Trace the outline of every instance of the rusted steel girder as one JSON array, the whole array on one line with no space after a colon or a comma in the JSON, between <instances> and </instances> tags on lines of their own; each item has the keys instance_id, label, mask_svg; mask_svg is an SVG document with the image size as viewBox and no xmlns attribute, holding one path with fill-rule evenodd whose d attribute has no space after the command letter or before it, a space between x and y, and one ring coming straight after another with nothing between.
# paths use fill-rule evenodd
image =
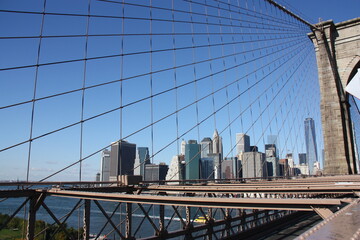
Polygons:
<instances>
[{"instance_id":1,"label":"rusted steel girder","mask_svg":"<svg viewBox=\"0 0 360 240\"><path fill-rule=\"evenodd\" d=\"M180 237L187 236L191 238L191 234L196 232L205 231L203 237L207 236L209 240L218 233L226 229L226 224L229 224L241 221L242 229L237 232L244 232L250 230L250 224L254 223L254 213L247 213L244 211L242 211L241 215L228 219L214 220L201 225L193 226L190 228L185 228L172 232L167 233L167 237L170 238ZM273 214L274 218L271 221L275 221L285 216L287 216L291 213L288 211L282 211L284 215L280 216L279 214ZM147 237L143 239L150 240L160 240L164 238L157 236L153 236L151 237ZM236 224L230 227L236 229L241 225ZM216 227L222 227L215 230L213 229ZM207 231L210 227L211 231ZM196 234L197 238L200 237ZM215 239L219 239L216 236ZM249 226L246 226L247 223ZM263 213L264 211L260 211Z\"/></svg>"},{"instance_id":2,"label":"rusted steel girder","mask_svg":"<svg viewBox=\"0 0 360 240\"><path fill-rule=\"evenodd\" d=\"M26 239L29 240L33 240L35 235L35 230L36 212L36 200L37 200L34 196L30 198L29 210L28 215L28 219L27 230Z\"/></svg>"},{"instance_id":3,"label":"rusted steel girder","mask_svg":"<svg viewBox=\"0 0 360 240\"><path fill-rule=\"evenodd\" d=\"M0 198L10 198L31 197L35 197L38 193L37 194L36 190L26 190L21 189L17 190L0 190Z\"/></svg>"},{"instance_id":4,"label":"rusted steel girder","mask_svg":"<svg viewBox=\"0 0 360 240\"><path fill-rule=\"evenodd\" d=\"M182 192L199 193L270 193L275 194L279 193L300 194L332 194L330 193L344 194L356 192L360 192L360 184L340 183L334 183L332 184L300 184L296 185L280 184L272 185L262 184L254 185L256 184L232 185L234 184L220 185L194 186L194 185L187 186L155 185L146 187L143 191L144 192L145 190L152 191L177 192L176 193Z\"/></svg>"},{"instance_id":5,"label":"rusted steel girder","mask_svg":"<svg viewBox=\"0 0 360 240\"><path fill-rule=\"evenodd\" d=\"M287 199L255 198L220 198L198 197L185 197L167 196L145 195L136 195L112 193L84 192L64 190L48 190L46 194L62 197L78 198L96 200L112 201L132 203L152 204L159 205L171 205L193 207L231 208L242 209L256 209L279 210L313 211L313 207L321 207L328 208L328 206L338 206L342 204L341 199L299 199L291 198Z\"/></svg>"},{"instance_id":6,"label":"rusted steel girder","mask_svg":"<svg viewBox=\"0 0 360 240\"><path fill-rule=\"evenodd\" d=\"M85 240L89 240L90 232L90 215L91 201L87 199L86 199L84 203L84 213L83 222L84 220L83 227L84 231L83 235L83 239Z\"/></svg>"}]
</instances>

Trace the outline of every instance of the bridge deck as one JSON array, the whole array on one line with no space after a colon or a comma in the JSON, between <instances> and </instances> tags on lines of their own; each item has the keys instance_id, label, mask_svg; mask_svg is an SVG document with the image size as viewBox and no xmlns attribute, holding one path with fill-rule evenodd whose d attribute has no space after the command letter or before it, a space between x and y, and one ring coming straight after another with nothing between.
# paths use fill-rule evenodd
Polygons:
<instances>
[{"instance_id":1,"label":"bridge deck","mask_svg":"<svg viewBox=\"0 0 360 240\"><path fill-rule=\"evenodd\" d=\"M305 239L309 240L322 239L358 239L360 235L360 201L356 200L333 215L317 225L312 228L297 238L299 240Z\"/></svg>"}]
</instances>

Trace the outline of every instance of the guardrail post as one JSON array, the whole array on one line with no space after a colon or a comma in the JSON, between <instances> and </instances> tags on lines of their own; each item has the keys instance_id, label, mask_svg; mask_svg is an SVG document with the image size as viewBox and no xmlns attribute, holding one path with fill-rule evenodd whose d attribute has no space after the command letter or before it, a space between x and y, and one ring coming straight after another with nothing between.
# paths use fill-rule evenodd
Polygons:
<instances>
[{"instance_id":1,"label":"guardrail post","mask_svg":"<svg viewBox=\"0 0 360 240\"><path fill-rule=\"evenodd\" d=\"M83 229L84 229L83 238L85 240L89 240L90 230L90 214L91 200L86 199L85 201L84 199L84 219L83 217L84 222Z\"/></svg>"},{"instance_id":2,"label":"guardrail post","mask_svg":"<svg viewBox=\"0 0 360 240\"><path fill-rule=\"evenodd\" d=\"M132 203L126 203L126 229L125 238L128 239L133 239L132 236Z\"/></svg>"},{"instance_id":3,"label":"guardrail post","mask_svg":"<svg viewBox=\"0 0 360 240\"><path fill-rule=\"evenodd\" d=\"M167 232L165 228L165 206L163 205L159 205L159 231L158 236L162 237L166 237L165 236Z\"/></svg>"},{"instance_id":4,"label":"guardrail post","mask_svg":"<svg viewBox=\"0 0 360 240\"><path fill-rule=\"evenodd\" d=\"M35 204L36 206L36 200L37 200L35 196L34 196L30 198L29 209L28 221L27 232L27 240L33 240L35 235L35 229L36 213L36 209Z\"/></svg>"}]
</instances>

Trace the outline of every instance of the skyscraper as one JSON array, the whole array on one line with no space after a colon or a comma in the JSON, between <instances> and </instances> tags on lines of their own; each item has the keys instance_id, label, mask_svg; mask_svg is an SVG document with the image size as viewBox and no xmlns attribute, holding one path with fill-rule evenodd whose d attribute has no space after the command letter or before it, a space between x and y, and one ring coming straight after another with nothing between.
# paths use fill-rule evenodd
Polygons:
<instances>
[{"instance_id":1,"label":"skyscraper","mask_svg":"<svg viewBox=\"0 0 360 240\"><path fill-rule=\"evenodd\" d=\"M278 136L276 135L268 135L267 138L267 143L269 144L273 144L277 145L277 140Z\"/></svg>"},{"instance_id":2,"label":"skyscraper","mask_svg":"<svg viewBox=\"0 0 360 240\"><path fill-rule=\"evenodd\" d=\"M217 130L215 129L213 136L212 145L213 149L213 153L217 153L221 154L222 157L223 150L222 141L222 137L220 137Z\"/></svg>"},{"instance_id":3,"label":"skyscraper","mask_svg":"<svg viewBox=\"0 0 360 240\"><path fill-rule=\"evenodd\" d=\"M212 142L211 138L207 138L209 137L205 138L201 141L201 158L207 158L209 154L213 152Z\"/></svg>"},{"instance_id":4,"label":"skyscraper","mask_svg":"<svg viewBox=\"0 0 360 240\"><path fill-rule=\"evenodd\" d=\"M134 175L140 175L144 177L145 180L145 166L146 164L150 164L149 151L148 147L138 147L136 153L135 164Z\"/></svg>"},{"instance_id":5,"label":"skyscraper","mask_svg":"<svg viewBox=\"0 0 360 240\"><path fill-rule=\"evenodd\" d=\"M186 141L183 139L181 143L181 147L180 152L181 155L185 155L185 151Z\"/></svg>"},{"instance_id":6,"label":"skyscraper","mask_svg":"<svg viewBox=\"0 0 360 240\"><path fill-rule=\"evenodd\" d=\"M104 149L106 150L102 151L101 158L101 168L100 177L100 181L109 181L110 177L110 151L108 149Z\"/></svg>"},{"instance_id":7,"label":"skyscraper","mask_svg":"<svg viewBox=\"0 0 360 240\"><path fill-rule=\"evenodd\" d=\"M288 168L289 176L294 176L294 164L293 155L292 153L288 153L286 154L286 158L288 161Z\"/></svg>"},{"instance_id":8,"label":"skyscraper","mask_svg":"<svg viewBox=\"0 0 360 240\"><path fill-rule=\"evenodd\" d=\"M288 177L289 175L289 170L288 159L280 159L279 162L279 176L283 176Z\"/></svg>"},{"instance_id":9,"label":"skyscraper","mask_svg":"<svg viewBox=\"0 0 360 240\"><path fill-rule=\"evenodd\" d=\"M242 166L243 174L243 178L258 178L267 177L267 166L268 165L264 164L265 160L265 154L260 152L245 152L243 155Z\"/></svg>"},{"instance_id":10,"label":"skyscraper","mask_svg":"<svg viewBox=\"0 0 360 240\"><path fill-rule=\"evenodd\" d=\"M250 137L247 135L243 133L237 133L236 136L236 146L237 154L239 154L245 152L249 152L250 150Z\"/></svg>"},{"instance_id":11,"label":"skyscraper","mask_svg":"<svg viewBox=\"0 0 360 240\"><path fill-rule=\"evenodd\" d=\"M305 135L306 153L307 163L309 167L310 175L314 174L313 169L314 163L318 161L317 146L316 142L315 127L314 120L311 118L306 118L304 122L305 128Z\"/></svg>"},{"instance_id":12,"label":"skyscraper","mask_svg":"<svg viewBox=\"0 0 360 240\"><path fill-rule=\"evenodd\" d=\"M213 167L214 162L213 158L201 158L200 171L200 178L203 179L214 179L214 175L213 173L214 165Z\"/></svg>"},{"instance_id":13,"label":"skyscraper","mask_svg":"<svg viewBox=\"0 0 360 240\"><path fill-rule=\"evenodd\" d=\"M172 159L170 164L169 169L166 176L166 180L184 180L185 178L185 166L184 155L174 155Z\"/></svg>"},{"instance_id":14,"label":"skyscraper","mask_svg":"<svg viewBox=\"0 0 360 240\"><path fill-rule=\"evenodd\" d=\"M276 156L276 152L277 152L275 144L265 144L265 153L267 165L268 176L273 177L277 176L279 175L278 164L278 159Z\"/></svg>"},{"instance_id":15,"label":"skyscraper","mask_svg":"<svg viewBox=\"0 0 360 240\"><path fill-rule=\"evenodd\" d=\"M299 164L301 165L297 165L296 168L301 172L298 174L305 175L309 175L309 168L307 164Z\"/></svg>"},{"instance_id":16,"label":"skyscraper","mask_svg":"<svg viewBox=\"0 0 360 240\"><path fill-rule=\"evenodd\" d=\"M221 179L221 154L219 153L212 153L207 156L212 159L213 163L213 170L214 174L213 172L214 179Z\"/></svg>"},{"instance_id":17,"label":"skyscraper","mask_svg":"<svg viewBox=\"0 0 360 240\"><path fill-rule=\"evenodd\" d=\"M277 151L277 149L279 145L278 144L278 136L276 135L268 135L267 138L267 143L270 144L274 145L276 150L276 153L275 151L277 159L279 159L279 151Z\"/></svg>"},{"instance_id":18,"label":"skyscraper","mask_svg":"<svg viewBox=\"0 0 360 240\"><path fill-rule=\"evenodd\" d=\"M187 180L194 179L199 179L200 177L200 164L201 146L202 145L198 144L196 140L189 140L187 145L186 143L185 148L185 153L186 173L186 178Z\"/></svg>"},{"instance_id":19,"label":"skyscraper","mask_svg":"<svg viewBox=\"0 0 360 240\"><path fill-rule=\"evenodd\" d=\"M95 181L98 182L100 181L100 175L102 174L98 173L96 175Z\"/></svg>"},{"instance_id":20,"label":"skyscraper","mask_svg":"<svg viewBox=\"0 0 360 240\"><path fill-rule=\"evenodd\" d=\"M214 178L217 179L221 179L221 165L223 154L222 156L223 152L222 137L220 137L217 130L215 129L213 136L212 144L213 146L213 153L209 156L212 157L214 160Z\"/></svg>"},{"instance_id":21,"label":"skyscraper","mask_svg":"<svg viewBox=\"0 0 360 240\"><path fill-rule=\"evenodd\" d=\"M288 158L288 163L290 168L294 168L294 164L293 155L292 153L287 153L286 156L287 160Z\"/></svg>"},{"instance_id":22,"label":"skyscraper","mask_svg":"<svg viewBox=\"0 0 360 240\"><path fill-rule=\"evenodd\" d=\"M112 143L111 147L110 162L110 177L116 177L119 175L133 175L135 157L136 153L136 144L133 144L126 141L121 140L121 141L113 143Z\"/></svg>"},{"instance_id":23,"label":"skyscraper","mask_svg":"<svg viewBox=\"0 0 360 240\"><path fill-rule=\"evenodd\" d=\"M223 160L221 164L222 174L222 179L230 179L237 178L238 166L238 161L237 157L228 157Z\"/></svg>"},{"instance_id":24,"label":"skyscraper","mask_svg":"<svg viewBox=\"0 0 360 240\"><path fill-rule=\"evenodd\" d=\"M258 147L256 146L250 146L250 152L258 152Z\"/></svg>"},{"instance_id":25,"label":"skyscraper","mask_svg":"<svg viewBox=\"0 0 360 240\"><path fill-rule=\"evenodd\" d=\"M268 155L272 157L276 157L277 156L276 152L277 154L277 148L275 144L265 144L265 151L267 155L268 157ZM269 149L269 153L268 151Z\"/></svg>"},{"instance_id":26,"label":"skyscraper","mask_svg":"<svg viewBox=\"0 0 360 240\"><path fill-rule=\"evenodd\" d=\"M299 162L300 166L302 164L307 164L306 159L306 153L300 153L298 154L299 158Z\"/></svg>"},{"instance_id":27,"label":"skyscraper","mask_svg":"<svg viewBox=\"0 0 360 240\"><path fill-rule=\"evenodd\" d=\"M166 163L161 163L159 164L146 164L144 170L145 168L145 181L160 181L165 180L168 170L168 165L164 164Z\"/></svg>"}]
</instances>

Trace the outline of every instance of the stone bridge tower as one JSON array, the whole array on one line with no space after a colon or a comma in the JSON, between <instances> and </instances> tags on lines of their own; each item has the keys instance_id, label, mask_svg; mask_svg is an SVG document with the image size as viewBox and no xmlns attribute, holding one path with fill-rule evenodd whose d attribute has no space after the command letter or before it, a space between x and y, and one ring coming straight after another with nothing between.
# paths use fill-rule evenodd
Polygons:
<instances>
[{"instance_id":1,"label":"stone bridge tower","mask_svg":"<svg viewBox=\"0 0 360 240\"><path fill-rule=\"evenodd\" d=\"M348 97L344 89L347 84L355 74L360 65L360 18L356 18L351 20L335 24L332 20L319 23L309 36L314 44L316 53L321 96L321 110L325 155L324 168L325 174L352 174L357 173L356 166L355 149L349 111Z\"/></svg>"}]
</instances>

